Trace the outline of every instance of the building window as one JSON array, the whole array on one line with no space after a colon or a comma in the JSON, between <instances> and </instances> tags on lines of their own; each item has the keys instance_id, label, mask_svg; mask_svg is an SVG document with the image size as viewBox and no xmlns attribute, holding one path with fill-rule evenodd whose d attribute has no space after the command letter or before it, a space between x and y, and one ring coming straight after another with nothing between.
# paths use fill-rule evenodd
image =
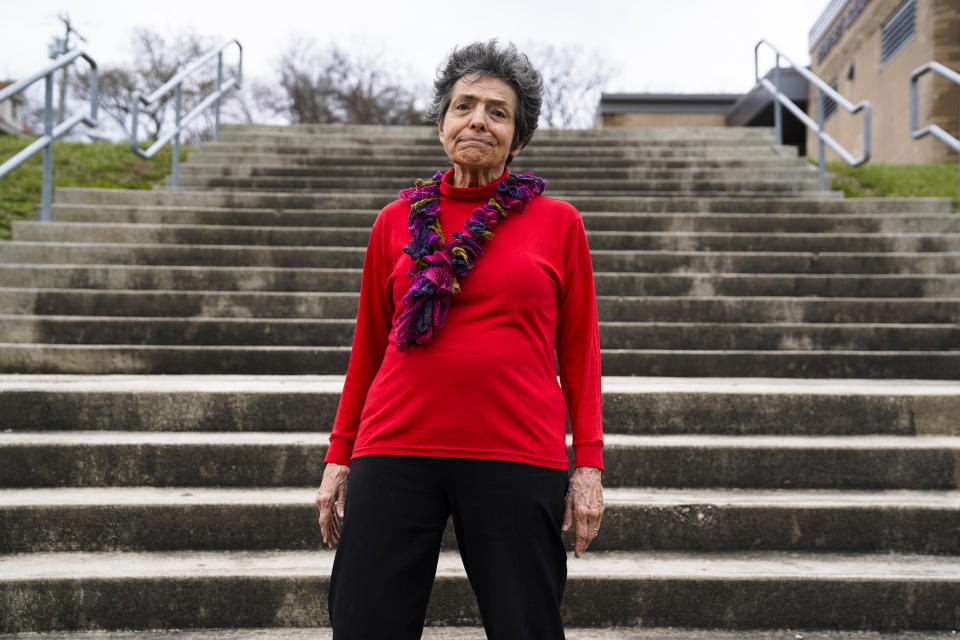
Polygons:
<instances>
[{"instance_id":1,"label":"building window","mask_svg":"<svg viewBox=\"0 0 960 640\"><path fill-rule=\"evenodd\" d=\"M885 63L904 47L914 36L916 23L915 17L916 11L916 0L908 0L897 8L882 26L881 39L881 64Z\"/></svg>"},{"instance_id":2,"label":"building window","mask_svg":"<svg viewBox=\"0 0 960 640\"><path fill-rule=\"evenodd\" d=\"M825 122L833 116L837 110L837 104L835 100L824 92L823 93L823 122ZM836 78L828 84L835 92L838 87L838 82Z\"/></svg>"}]
</instances>

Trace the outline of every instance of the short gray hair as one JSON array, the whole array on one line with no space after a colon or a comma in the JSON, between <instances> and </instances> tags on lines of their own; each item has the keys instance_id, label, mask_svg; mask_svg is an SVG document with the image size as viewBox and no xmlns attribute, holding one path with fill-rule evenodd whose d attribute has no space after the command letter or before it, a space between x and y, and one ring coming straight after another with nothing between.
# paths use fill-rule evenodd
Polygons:
<instances>
[{"instance_id":1,"label":"short gray hair","mask_svg":"<svg viewBox=\"0 0 960 640\"><path fill-rule=\"evenodd\" d=\"M440 124L449 108L454 84L464 76L475 75L500 79L512 87L517 94L518 102L515 117L515 131L512 149L526 146L532 138L538 124L543 92L542 77L525 54L521 53L512 42L500 49L495 38L485 42L475 42L462 48L455 48L444 63L438 69L432 104L428 110L428 116ZM513 156L508 156L507 163L511 160Z\"/></svg>"}]
</instances>

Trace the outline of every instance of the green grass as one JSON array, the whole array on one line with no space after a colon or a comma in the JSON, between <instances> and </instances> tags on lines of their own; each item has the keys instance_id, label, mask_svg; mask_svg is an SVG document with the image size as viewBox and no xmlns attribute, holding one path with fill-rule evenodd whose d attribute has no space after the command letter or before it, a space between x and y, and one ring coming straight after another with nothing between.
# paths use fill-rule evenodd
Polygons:
<instances>
[{"instance_id":1,"label":"green grass","mask_svg":"<svg viewBox=\"0 0 960 640\"><path fill-rule=\"evenodd\" d=\"M135 189L149 189L158 184L170 173L172 147L166 146L151 160L143 160L130 151L128 144L107 142L81 143L59 141L54 146L54 195L60 186ZM42 151L0 180L0 239L9 239L13 220L38 219L42 185ZM0 135L0 164L33 141ZM191 149L181 147L181 162Z\"/></svg>"},{"instance_id":2,"label":"green grass","mask_svg":"<svg viewBox=\"0 0 960 640\"><path fill-rule=\"evenodd\" d=\"M841 162L830 162L828 166L828 171L832 178L830 188L842 191L846 197L943 197L952 199L954 212L958 210L958 190L960 183L957 164L898 165L867 164L855 168Z\"/></svg>"}]
</instances>

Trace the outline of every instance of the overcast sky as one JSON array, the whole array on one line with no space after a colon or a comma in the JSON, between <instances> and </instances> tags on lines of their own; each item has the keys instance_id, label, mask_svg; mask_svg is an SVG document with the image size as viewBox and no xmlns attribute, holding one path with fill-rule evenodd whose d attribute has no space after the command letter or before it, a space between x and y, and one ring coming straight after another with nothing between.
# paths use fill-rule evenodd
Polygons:
<instances>
[{"instance_id":1,"label":"overcast sky","mask_svg":"<svg viewBox=\"0 0 960 640\"><path fill-rule=\"evenodd\" d=\"M436 65L454 45L493 37L518 43L577 44L596 51L619 70L607 91L634 92L745 92L753 86L753 47L761 37L771 41L799 64L809 64L806 37L828 0L485 0L470 2L408 2L401 0L275 0L264 2L205 0L163 0L149 3L114 0L75 2L43 0L0 0L0 80L17 78L46 64L49 39L63 30L56 14L66 11L87 41L86 49L103 65L129 62L130 34L135 27L148 27L169 36L185 29L220 39L237 38L243 43L247 75L268 80L276 61L294 38L308 38L384 54L393 69L407 73L419 84L431 81Z\"/></svg>"}]
</instances>

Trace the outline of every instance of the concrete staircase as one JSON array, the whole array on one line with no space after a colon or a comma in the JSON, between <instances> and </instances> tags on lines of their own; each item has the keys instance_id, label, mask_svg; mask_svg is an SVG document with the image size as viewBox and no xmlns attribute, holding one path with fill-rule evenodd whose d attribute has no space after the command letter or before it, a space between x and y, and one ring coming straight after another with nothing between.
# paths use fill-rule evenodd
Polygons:
<instances>
[{"instance_id":1,"label":"concrete staircase","mask_svg":"<svg viewBox=\"0 0 960 640\"><path fill-rule=\"evenodd\" d=\"M571 199L584 214L594 255L605 375L861 377L959 378L960 244L947 200L850 200L816 192L814 171L790 149L774 147L769 130L707 130L544 132L517 160L518 169L535 169L549 179L548 193ZM364 246L375 212L404 186L446 164L434 134L426 128L297 128L246 127L228 129L221 144L204 145L183 168L182 189L145 192L59 188L52 223L15 223L14 241L0 244L0 371L50 373L179 373L343 374L349 355Z\"/></svg>"},{"instance_id":2,"label":"concrete staircase","mask_svg":"<svg viewBox=\"0 0 960 640\"><path fill-rule=\"evenodd\" d=\"M584 559L571 561L565 612L573 638L690 637L648 627L703 627L716 637L791 637L795 634L745 629L924 630L938 638L960 627L960 259L955 218L945 200L849 200L816 191L815 174L793 150L774 146L771 132L753 129L541 132L514 169L534 169L549 180L548 193L571 200L583 212L594 257L603 348L608 510L601 536ZM236 126L189 157L180 189L145 192L58 189L53 224L17 223L13 241L0 244L0 445L0 632L85 629L280 628L323 626L331 552L321 551L312 502L351 344L364 246L377 209L411 181L445 165L434 133L422 128ZM481 632L442 629L480 623L448 535L428 616L429 637L482 638ZM249 637L305 637L310 631L250 631ZM226 638L226 630L188 636Z\"/></svg>"}]
</instances>

